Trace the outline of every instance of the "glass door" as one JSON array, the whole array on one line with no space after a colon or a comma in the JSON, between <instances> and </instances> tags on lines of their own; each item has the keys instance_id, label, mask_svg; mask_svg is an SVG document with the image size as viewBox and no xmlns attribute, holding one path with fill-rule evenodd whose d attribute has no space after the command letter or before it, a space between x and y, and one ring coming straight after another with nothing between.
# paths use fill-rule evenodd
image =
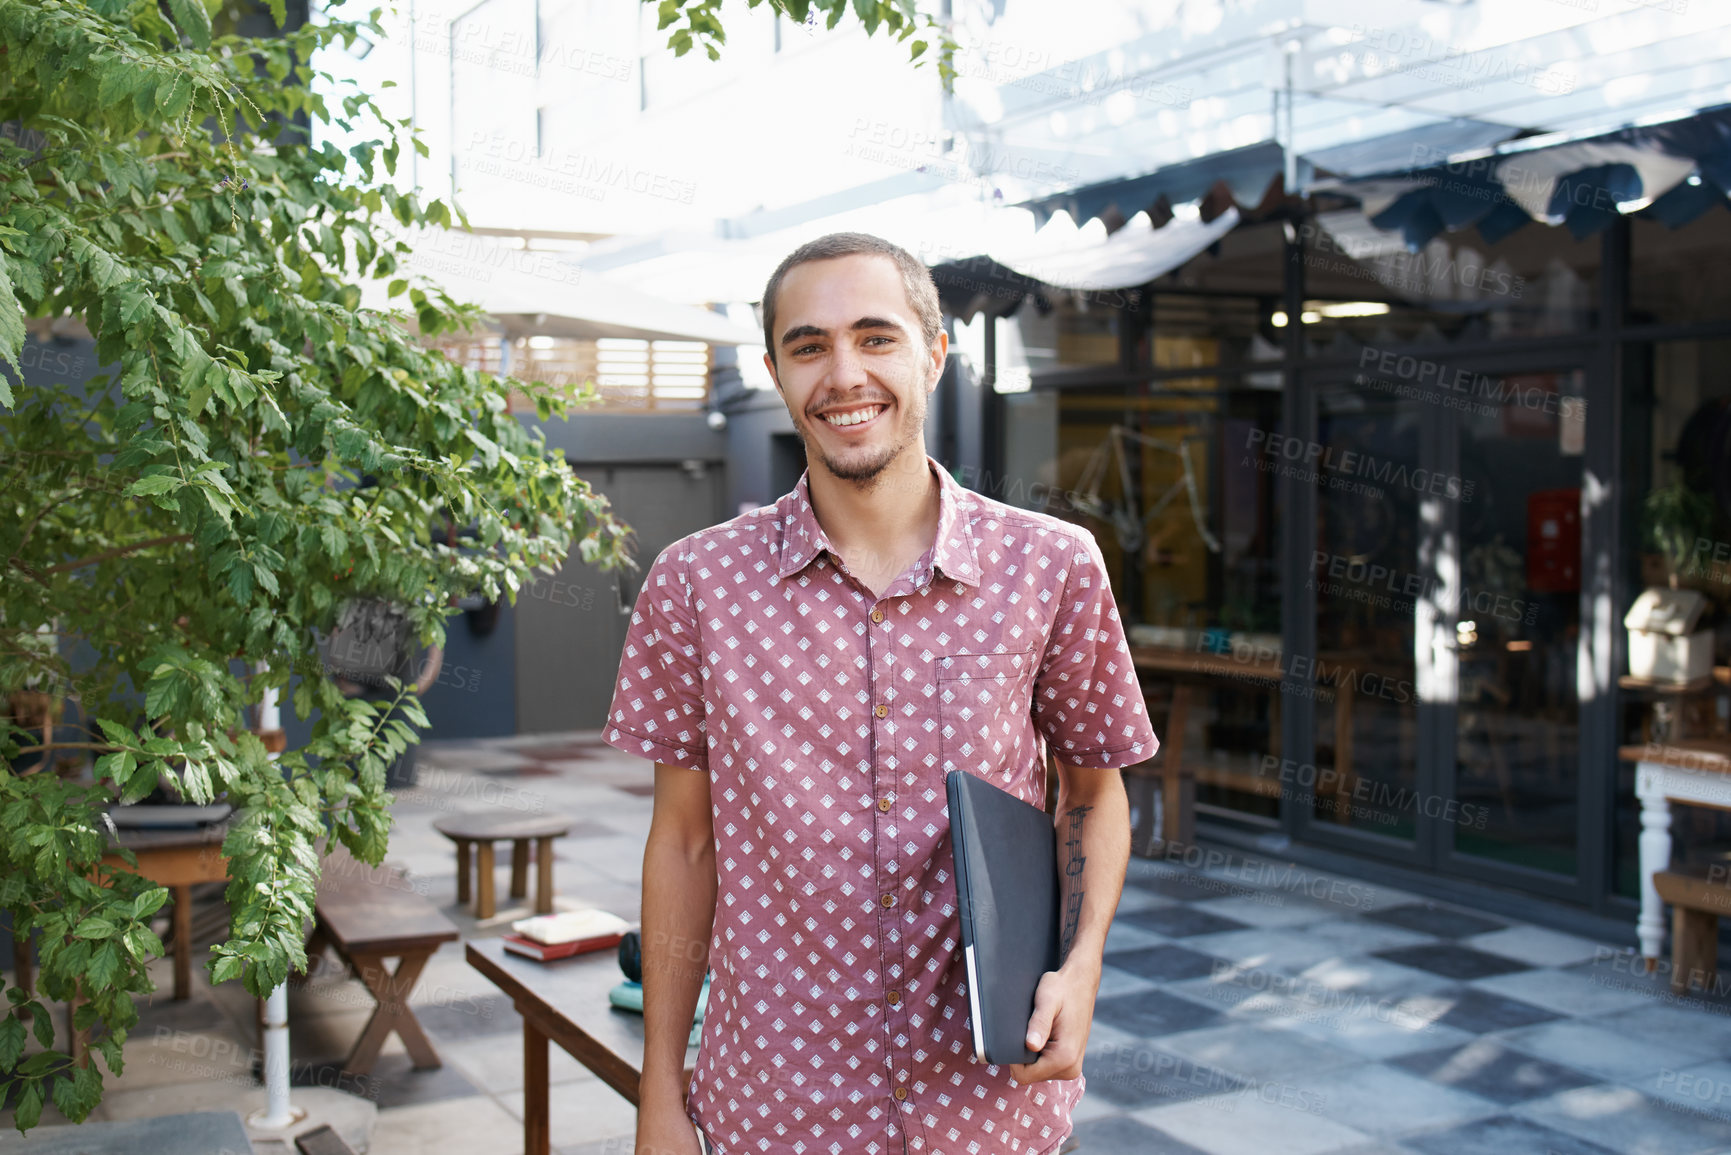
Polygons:
<instances>
[{"instance_id":1,"label":"glass door","mask_svg":"<svg viewBox=\"0 0 1731 1155\"><path fill-rule=\"evenodd\" d=\"M1304 583L1314 611L1315 645L1288 674L1290 705L1297 691L1311 709L1312 765L1296 764L1285 796L1298 804L1287 828L1298 837L1418 865L1558 894L1574 889L1579 871L1581 727L1576 673L1581 642L1582 498L1585 423L1583 366L1542 362L1514 371L1377 354L1358 372L1311 377L1315 439L1280 444L1315 500L1315 530Z\"/></svg>"},{"instance_id":2,"label":"glass door","mask_svg":"<svg viewBox=\"0 0 1731 1155\"><path fill-rule=\"evenodd\" d=\"M1441 843L1446 865L1469 874L1547 876L1559 882L1579 874L1581 707L1577 669L1581 645L1582 489L1586 425L1583 368L1548 368L1525 372L1472 374L1479 386L1451 416L1454 466L1469 492L1445 510L1446 612L1437 623L1439 667L1452 675L1454 690L1441 756L1449 801Z\"/></svg>"}]
</instances>

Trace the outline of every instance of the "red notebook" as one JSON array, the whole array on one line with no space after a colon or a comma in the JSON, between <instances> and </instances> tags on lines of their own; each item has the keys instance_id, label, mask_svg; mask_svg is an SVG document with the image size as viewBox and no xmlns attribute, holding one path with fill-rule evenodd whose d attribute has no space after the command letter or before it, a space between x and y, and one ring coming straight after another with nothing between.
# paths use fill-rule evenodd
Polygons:
<instances>
[{"instance_id":1,"label":"red notebook","mask_svg":"<svg viewBox=\"0 0 1731 1155\"><path fill-rule=\"evenodd\" d=\"M520 934L507 934L500 937L506 951L543 961L549 961L617 946L623 937L623 932L615 932L554 944L543 944Z\"/></svg>"}]
</instances>

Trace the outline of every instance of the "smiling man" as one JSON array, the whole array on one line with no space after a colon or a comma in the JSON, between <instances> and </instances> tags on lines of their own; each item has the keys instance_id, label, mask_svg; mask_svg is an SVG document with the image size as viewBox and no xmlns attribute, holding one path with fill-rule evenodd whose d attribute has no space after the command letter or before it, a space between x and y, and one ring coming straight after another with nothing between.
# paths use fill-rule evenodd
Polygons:
<instances>
[{"instance_id":1,"label":"smiling man","mask_svg":"<svg viewBox=\"0 0 1731 1155\"><path fill-rule=\"evenodd\" d=\"M763 301L767 364L807 451L808 471L780 501L674 543L651 567L631 617L605 740L656 763L653 820L643 863L644 1060L637 1155L1050 1155L1069 1135L1107 935L1129 855L1128 808L1118 769L1151 756L1156 748L1098 548L1086 530L965 491L925 454L924 419L948 352L936 291L924 266L902 249L865 234L831 234L799 248L771 276ZM997 1067L973 1057L943 776L961 768L1033 804L1045 803L1047 752L1057 762L1059 861L1064 880L1063 964L1041 980L1027 1035L1036 1063ZM712 981L698 1057L688 1086L682 1072L686 1035L706 970Z\"/></svg>"}]
</instances>

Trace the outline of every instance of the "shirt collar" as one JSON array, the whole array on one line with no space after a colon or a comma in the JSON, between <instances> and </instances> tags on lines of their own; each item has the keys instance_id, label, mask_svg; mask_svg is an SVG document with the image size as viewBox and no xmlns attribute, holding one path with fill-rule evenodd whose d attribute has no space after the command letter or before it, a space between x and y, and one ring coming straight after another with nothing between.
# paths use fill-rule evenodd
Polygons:
<instances>
[{"instance_id":1,"label":"shirt collar","mask_svg":"<svg viewBox=\"0 0 1731 1155\"><path fill-rule=\"evenodd\" d=\"M976 588L982 575L966 514L973 510L972 494L957 483L946 470L928 455L926 463L939 482L940 514L934 546L923 555L920 564L941 572L948 578ZM783 580L799 573L826 551L840 558L815 516L810 499L807 469L793 490L777 503L780 528L779 575Z\"/></svg>"}]
</instances>

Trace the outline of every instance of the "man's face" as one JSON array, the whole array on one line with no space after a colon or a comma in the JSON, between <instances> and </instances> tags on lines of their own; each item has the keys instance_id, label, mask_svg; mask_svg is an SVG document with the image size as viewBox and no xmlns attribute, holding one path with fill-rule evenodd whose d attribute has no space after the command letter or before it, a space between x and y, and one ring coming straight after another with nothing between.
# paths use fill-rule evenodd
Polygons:
<instances>
[{"instance_id":1,"label":"man's face","mask_svg":"<svg viewBox=\"0 0 1731 1155\"><path fill-rule=\"evenodd\" d=\"M923 428L929 393L935 388L947 349L947 336L940 333L935 347L927 349L894 260L879 254L863 254L799 264L785 274L776 299L776 358L765 357L811 463L839 479L865 483L875 482L899 459L915 460L924 468Z\"/></svg>"}]
</instances>

